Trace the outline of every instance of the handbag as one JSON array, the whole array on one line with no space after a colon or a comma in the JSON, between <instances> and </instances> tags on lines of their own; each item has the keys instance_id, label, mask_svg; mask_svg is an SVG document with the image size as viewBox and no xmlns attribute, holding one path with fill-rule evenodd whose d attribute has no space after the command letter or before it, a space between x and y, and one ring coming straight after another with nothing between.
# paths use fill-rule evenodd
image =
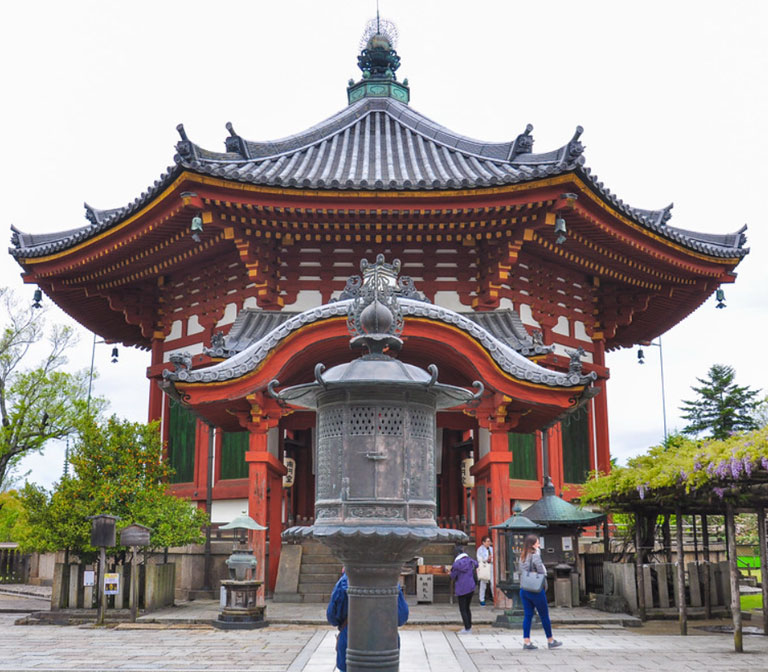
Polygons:
<instances>
[{"instance_id":1,"label":"handbag","mask_svg":"<svg viewBox=\"0 0 768 672\"><path fill-rule=\"evenodd\" d=\"M520 586L522 590L533 593L539 593L543 591L546 578L546 574L539 574L538 572L530 570L531 564L528 560L528 565L529 569L524 569L521 565L521 571Z\"/></svg>"},{"instance_id":2,"label":"handbag","mask_svg":"<svg viewBox=\"0 0 768 672\"><path fill-rule=\"evenodd\" d=\"M489 562L485 561L480 561L479 566L477 570L477 576L480 581L491 582L491 566Z\"/></svg>"}]
</instances>

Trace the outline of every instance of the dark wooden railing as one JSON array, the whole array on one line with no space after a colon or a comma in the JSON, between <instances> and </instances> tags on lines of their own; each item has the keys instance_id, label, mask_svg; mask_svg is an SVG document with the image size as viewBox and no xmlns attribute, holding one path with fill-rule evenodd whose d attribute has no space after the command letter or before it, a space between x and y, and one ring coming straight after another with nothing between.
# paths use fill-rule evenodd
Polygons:
<instances>
[{"instance_id":1,"label":"dark wooden railing","mask_svg":"<svg viewBox=\"0 0 768 672\"><path fill-rule=\"evenodd\" d=\"M29 555L23 554L16 546L4 546L0 548L0 584L19 583L23 583L26 579L26 573Z\"/></svg>"}]
</instances>

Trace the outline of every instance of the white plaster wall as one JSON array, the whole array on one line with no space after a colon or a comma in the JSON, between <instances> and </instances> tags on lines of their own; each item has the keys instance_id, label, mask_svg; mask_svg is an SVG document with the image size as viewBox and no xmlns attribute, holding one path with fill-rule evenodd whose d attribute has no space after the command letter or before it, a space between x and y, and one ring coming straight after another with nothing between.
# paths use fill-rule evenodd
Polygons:
<instances>
[{"instance_id":1,"label":"white plaster wall","mask_svg":"<svg viewBox=\"0 0 768 672\"><path fill-rule=\"evenodd\" d=\"M523 324L535 327L540 329L541 325L533 318L530 306L528 304L524 304L520 303L518 307L519 314Z\"/></svg>"},{"instance_id":2,"label":"white plaster wall","mask_svg":"<svg viewBox=\"0 0 768 672\"><path fill-rule=\"evenodd\" d=\"M196 343L180 348L168 351L164 353L163 357L163 361L166 362L170 361L170 355L177 353L187 352L192 355L201 354L203 351L204 344L201 341L200 343Z\"/></svg>"},{"instance_id":3,"label":"white plaster wall","mask_svg":"<svg viewBox=\"0 0 768 672\"><path fill-rule=\"evenodd\" d=\"M166 342L177 339L182 337L183 331L183 324L181 320L173 320L169 334L165 339Z\"/></svg>"},{"instance_id":4,"label":"white plaster wall","mask_svg":"<svg viewBox=\"0 0 768 672\"><path fill-rule=\"evenodd\" d=\"M193 315L188 319L187 326L187 335L193 335L204 331L204 327L201 326L197 315Z\"/></svg>"},{"instance_id":5,"label":"white plaster wall","mask_svg":"<svg viewBox=\"0 0 768 672\"><path fill-rule=\"evenodd\" d=\"M574 330L574 338L588 342L591 342L592 340L586 332L584 322L577 320L573 322Z\"/></svg>"},{"instance_id":6,"label":"white plaster wall","mask_svg":"<svg viewBox=\"0 0 768 672\"><path fill-rule=\"evenodd\" d=\"M474 462L477 462L490 452L490 434L489 430L481 427L478 433L478 456Z\"/></svg>"},{"instance_id":7,"label":"white plaster wall","mask_svg":"<svg viewBox=\"0 0 768 672\"><path fill-rule=\"evenodd\" d=\"M237 316L237 304L233 302L226 305L223 317L217 322L216 326L219 327L224 326L230 324L234 322Z\"/></svg>"},{"instance_id":8,"label":"white plaster wall","mask_svg":"<svg viewBox=\"0 0 768 672\"><path fill-rule=\"evenodd\" d=\"M211 522L216 523L229 523L243 512L248 510L248 498L243 499L221 500L216 500L212 501L211 514Z\"/></svg>"},{"instance_id":9,"label":"white plaster wall","mask_svg":"<svg viewBox=\"0 0 768 672\"><path fill-rule=\"evenodd\" d=\"M246 298L243 304L243 308L259 309L256 297L251 296Z\"/></svg>"},{"instance_id":10,"label":"white plaster wall","mask_svg":"<svg viewBox=\"0 0 768 672\"><path fill-rule=\"evenodd\" d=\"M514 305L511 299L507 297L503 297L500 299L499 310L514 310Z\"/></svg>"},{"instance_id":11,"label":"white plaster wall","mask_svg":"<svg viewBox=\"0 0 768 672\"><path fill-rule=\"evenodd\" d=\"M439 306L458 312L464 312L468 310L468 307L463 305L460 300L457 292L451 291L435 291L434 303Z\"/></svg>"},{"instance_id":12,"label":"white plaster wall","mask_svg":"<svg viewBox=\"0 0 768 672\"><path fill-rule=\"evenodd\" d=\"M322 305L322 295L320 291L314 290L302 290L298 292L296 301L294 303L285 305L284 309L297 312L302 312Z\"/></svg>"},{"instance_id":13,"label":"white plaster wall","mask_svg":"<svg viewBox=\"0 0 768 672\"><path fill-rule=\"evenodd\" d=\"M570 327L568 318L564 316L559 316L557 324L553 327L552 332L558 334L566 336L570 336Z\"/></svg>"},{"instance_id":14,"label":"white plaster wall","mask_svg":"<svg viewBox=\"0 0 768 672\"><path fill-rule=\"evenodd\" d=\"M566 357L570 356L567 351L572 351L576 349L556 342L553 343L554 347L554 354L561 355ZM582 361L592 363L593 361L593 357L591 352L585 352L584 356L582 357Z\"/></svg>"}]
</instances>

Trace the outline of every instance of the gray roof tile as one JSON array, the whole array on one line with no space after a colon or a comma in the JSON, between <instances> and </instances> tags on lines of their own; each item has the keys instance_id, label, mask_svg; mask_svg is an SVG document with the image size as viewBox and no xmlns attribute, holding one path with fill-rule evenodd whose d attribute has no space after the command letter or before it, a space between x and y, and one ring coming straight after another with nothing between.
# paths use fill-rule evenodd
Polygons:
<instances>
[{"instance_id":1,"label":"gray roof tile","mask_svg":"<svg viewBox=\"0 0 768 672\"><path fill-rule=\"evenodd\" d=\"M269 142L250 142L238 136L230 124L225 153L204 150L189 140L181 124L178 129L182 139L177 145L176 164L135 200L122 208L99 210L86 205L86 214L91 224L78 229L41 236L26 234L13 229L11 254L16 257L40 257L65 249L97 234L132 214L152 199L184 170L250 184L318 189L420 190L473 188L522 182L572 172L580 176L600 196L619 210L648 229L689 248L716 257L741 257L746 254L744 229L728 235L702 234L668 226L671 206L655 211L632 208L608 190L584 164L581 126L569 142L556 150L540 154L531 153L533 142L530 124L513 142L485 143L455 133L441 126L404 104L389 98L364 98L310 129L290 137Z\"/></svg>"}]
</instances>

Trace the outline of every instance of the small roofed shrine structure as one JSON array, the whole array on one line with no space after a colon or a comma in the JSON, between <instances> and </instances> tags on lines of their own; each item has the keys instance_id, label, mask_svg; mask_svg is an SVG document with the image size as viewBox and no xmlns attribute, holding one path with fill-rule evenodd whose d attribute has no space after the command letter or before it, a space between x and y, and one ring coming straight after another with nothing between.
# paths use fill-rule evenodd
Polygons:
<instances>
[{"instance_id":1,"label":"small roofed shrine structure","mask_svg":"<svg viewBox=\"0 0 768 672\"><path fill-rule=\"evenodd\" d=\"M254 546L267 587L275 587L282 528L314 519L315 458L314 413L281 407L265 393L270 379L290 386L310 378L315 361L335 366L346 347L347 306L367 278L354 272L361 260L385 256L407 326L403 360L423 368L435 363L445 383L464 387L479 379L487 391L475 409L437 414L438 459L435 468L439 523L465 526L476 539L509 517L513 506L538 500L544 475L550 475L556 488L583 482L590 470L610 470L605 352L651 340L673 326L737 276L734 270L746 253L744 230L725 235L704 234L671 225L671 205L654 211L636 208L619 199L585 165L581 126L558 148L536 153L531 124L509 142L481 142L451 131L411 108L408 81L398 81L394 34L376 23L368 29L359 62L363 78L347 87L348 107L323 122L287 138L264 142L247 141L228 123L224 152L197 146L181 124L174 164L132 203L105 211L86 205L86 225L42 235L13 230L11 253L22 268L24 281L39 286L53 302L103 339L150 350L148 419L160 421L174 475L172 491L204 507L210 493L212 521L227 522L243 508L268 531L255 533ZM472 458L474 483L462 482L461 466ZM549 468L542 468L542 435L549 445ZM567 423L556 421L577 407L584 410Z\"/></svg>"}]
</instances>

